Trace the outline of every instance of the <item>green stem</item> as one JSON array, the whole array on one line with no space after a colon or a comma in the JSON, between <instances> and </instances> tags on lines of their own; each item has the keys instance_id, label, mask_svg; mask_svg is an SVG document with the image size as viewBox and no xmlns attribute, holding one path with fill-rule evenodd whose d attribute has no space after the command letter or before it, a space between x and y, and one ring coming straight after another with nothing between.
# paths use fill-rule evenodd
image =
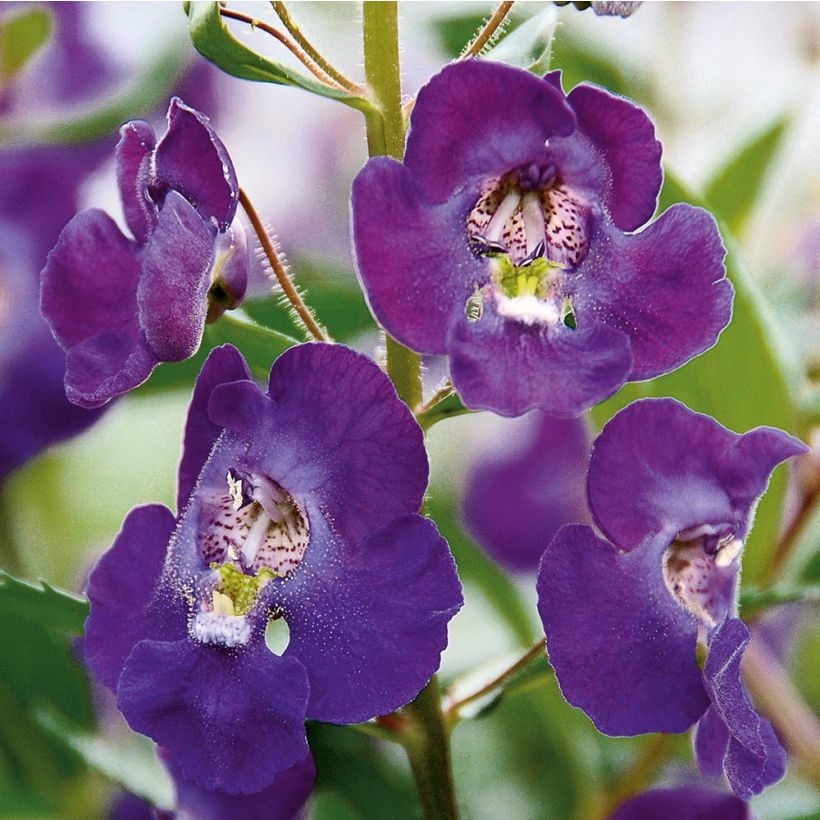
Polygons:
<instances>
[{"instance_id":1,"label":"green stem","mask_svg":"<svg viewBox=\"0 0 820 820\"><path fill-rule=\"evenodd\" d=\"M450 753L450 734L441 709L441 699L437 678L433 677L430 683L404 711L413 721L405 746L416 783L424 816L428 820L453 820L459 816L455 800Z\"/></svg>"},{"instance_id":2,"label":"green stem","mask_svg":"<svg viewBox=\"0 0 820 820\"><path fill-rule=\"evenodd\" d=\"M369 156L386 155L401 160L404 152L405 124L402 109L397 2L364 2L363 13L364 55L365 73L371 99L379 113L365 113ZM405 746L417 786L424 815L427 820L453 820L458 817L453 784L449 736L441 706L438 682L435 675L427 686L402 712L412 722L407 731ZM403 401L413 410L421 403L422 395L420 356L387 336L387 371Z\"/></svg>"},{"instance_id":3,"label":"green stem","mask_svg":"<svg viewBox=\"0 0 820 820\"><path fill-rule=\"evenodd\" d=\"M16 540L12 521L10 505L6 492L0 487L0 570L5 570L13 574L19 574L22 569L22 561Z\"/></svg>"},{"instance_id":4,"label":"green stem","mask_svg":"<svg viewBox=\"0 0 820 820\"><path fill-rule=\"evenodd\" d=\"M386 155L401 160L404 152L405 126L402 109L397 2L364 2L363 18L364 28L364 57L366 81L379 113L366 115L367 139L370 156ZM413 409L422 402L420 356L388 336L387 341L387 370L401 398Z\"/></svg>"}]
</instances>

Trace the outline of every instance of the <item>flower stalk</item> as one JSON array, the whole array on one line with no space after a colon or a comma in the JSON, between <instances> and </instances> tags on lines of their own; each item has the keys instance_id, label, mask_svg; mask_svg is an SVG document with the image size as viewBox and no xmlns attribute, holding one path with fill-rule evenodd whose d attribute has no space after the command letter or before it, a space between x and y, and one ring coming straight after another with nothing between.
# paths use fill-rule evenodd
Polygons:
<instances>
[{"instance_id":1,"label":"flower stalk","mask_svg":"<svg viewBox=\"0 0 820 820\"><path fill-rule=\"evenodd\" d=\"M404 154L405 124L402 108L397 2L364 2L363 17L364 61L367 84L378 110L377 114L365 115L369 156L388 155L400 160ZM434 676L418 697L403 710L413 722L405 746L417 786L424 815L427 820L452 820L458 816L454 791L449 735L442 709L437 678ZM400 397L412 409L422 402L421 366L419 355L387 336L387 371Z\"/></svg>"}]
</instances>

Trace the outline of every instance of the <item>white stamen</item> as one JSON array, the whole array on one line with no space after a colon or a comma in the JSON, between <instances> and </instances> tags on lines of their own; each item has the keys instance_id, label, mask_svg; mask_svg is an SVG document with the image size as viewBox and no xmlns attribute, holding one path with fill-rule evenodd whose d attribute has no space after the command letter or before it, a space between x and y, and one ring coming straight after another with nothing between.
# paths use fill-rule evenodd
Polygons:
<instances>
[{"instance_id":1,"label":"white stamen","mask_svg":"<svg viewBox=\"0 0 820 820\"><path fill-rule=\"evenodd\" d=\"M545 221L540 196L534 192L528 192L523 196L521 206L526 236L526 243L527 255L531 254L541 241L545 241Z\"/></svg>"},{"instance_id":2,"label":"white stamen","mask_svg":"<svg viewBox=\"0 0 820 820\"><path fill-rule=\"evenodd\" d=\"M498 207L487 226L483 237L489 242L498 242L501 238L507 222L512 218L519 206L521 199L521 194L517 189L507 194Z\"/></svg>"},{"instance_id":3,"label":"white stamen","mask_svg":"<svg viewBox=\"0 0 820 820\"><path fill-rule=\"evenodd\" d=\"M253 523L242 547L241 553L246 565L248 566L252 565L258 551L262 545L271 523L271 520L265 511L261 511Z\"/></svg>"},{"instance_id":4,"label":"white stamen","mask_svg":"<svg viewBox=\"0 0 820 820\"><path fill-rule=\"evenodd\" d=\"M743 545L741 539L734 539L721 547L715 557L715 564L717 567L724 568L728 567L740 553Z\"/></svg>"},{"instance_id":5,"label":"white stamen","mask_svg":"<svg viewBox=\"0 0 820 820\"><path fill-rule=\"evenodd\" d=\"M242 479L234 479L230 471L227 474L227 482L233 508L237 511L243 506Z\"/></svg>"}]
</instances>

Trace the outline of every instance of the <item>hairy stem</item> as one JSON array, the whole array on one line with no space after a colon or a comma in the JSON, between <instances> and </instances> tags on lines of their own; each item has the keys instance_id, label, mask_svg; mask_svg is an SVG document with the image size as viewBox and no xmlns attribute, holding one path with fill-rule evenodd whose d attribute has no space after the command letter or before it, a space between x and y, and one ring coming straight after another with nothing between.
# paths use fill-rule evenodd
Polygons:
<instances>
[{"instance_id":1,"label":"hairy stem","mask_svg":"<svg viewBox=\"0 0 820 820\"><path fill-rule=\"evenodd\" d=\"M244 190L240 189L239 200L256 234L261 246L283 292L295 310L308 333L317 341L328 341L327 335L318 323L310 309L300 296L278 256L259 215Z\"/></svg>"},{"instance_id":2,"label":"hairy stem","mask_svg":"<svg viewBox=\"0 0 820 820\"><path fill-rule=\"evenodd\" d=\"M477 56L488 43L499 33L499 29L514 5L514 2L502 2L495 10L482 29L478 32L470 43L465 48L459 59L466 59Z\"/></svg>"},{"instance_id":3,"label":"hairy stem","mask_svg":"<svg viewBox=\"0 0 820 820\"><path fill-rule=\"evenodd\" d=\"M252 28L259 29L272 36L285 46L320 82L335 90L354 92L353 88L341 84L337 81L324 70L315 64L311 58L294 42L282 32L266 23L241 12L225 8L220 8L219 13L223 17L243 22L249 24Z\"/></svg>"},{"instance_id":4,"label":"hairy stem","mask_svg":"<svg viewBox=\"0 0 820 820\"><path fill-rule=\"evenodd\" d=\"M371 99L377 111L364 115L370 156L387 155L401 160L404 152L405 124L402 109L397 2L364 2L363 25L365 73ZM406 706L402 713L409 721L405 745L416 783L424 815L427 820L453 820L458 817L453 784L449 734L441 707L438 682L435 675L414 701ZM417 407L422 397L420 356L387 336L387 371L403 401L412 409Z\"/></svg>"},{"instance_id":5,"label":"hairy stem","mask_svg":"<svg viewBox=\"0 0 820 820\"><path fill-rule=\"evenodd\" d=\"M303 34L287 8L285 2L272 2L271 4L285 27L320 69L341 86L352 93L358 95L362 93L364 89L356 83L348 78L331 64L312 44Z\"/></svg>"}]
</instances>

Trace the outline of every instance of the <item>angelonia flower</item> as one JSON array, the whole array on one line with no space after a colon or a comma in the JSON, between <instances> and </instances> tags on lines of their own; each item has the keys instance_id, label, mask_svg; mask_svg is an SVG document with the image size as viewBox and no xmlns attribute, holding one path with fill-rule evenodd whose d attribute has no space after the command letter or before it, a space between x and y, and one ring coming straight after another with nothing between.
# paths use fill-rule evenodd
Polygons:
<instances>
[{"instance_id":1,"label":"angelonia flower","mask_svg":"<svg viewBox=\"0 0 820 820\"><path fill-rule=\"evenodd\" d=\"M229 155L205 116L174 98L169 106L167 133L157 142L152 128L142 120L124 124L117 150L117 178L125 219L134 239L126 238L109 215L95 208L78 213L63 230L42 272L41 309L59 343L67 352L65 382L68 399L84 407L96 407L144 382L158 362L186 360L199 348L206 322L241 303L247 285L248 255L244 233L234 220L238 199L238 182Z\"/></svg>"},{"instance_id":2,"label":"angelonia flower","mask_svg":"<svg viewBox=\"0 0 820 820\"><path fill-rule=\"evenodd\" d=\"M625 802L610 816L609 820L687 820L752 820L752 815L748 805L737 797L698 786L680 786L653 789L643 793Z\"/></svg>"},{"instance_id":3,"label":"angelonia flower","mask_svg":"<svg viewBox=\"0 0 820 820\"><path fill-rule=\"evenodd\" d=\"M452 380L466 405L513 417L535 407L556 415L573 416L611 395L627 381L648 379L672 370L711 347L730 320L733 292L722 265L725 253L714 218L702 209L678 203L637 233L653 215L662 181L661 148L647 113L627 100L585 83L564 95L558 71L541 78L504 64L470 60L447 66L420 90L412 114L404 162L384 157L371 158L354 181L351 202L353 240L359 276L373 311L390 335L421 354L449 354Z\"/></svg>"},{"instance_id":4,"label":"angelonia flower","mask_svg":"<svg viewBox=\"0 0 820 820\"><path fill-rule=\"evenodd\" d=\"M738 579L744 542L750 529L755 507L777 463L808 451L801 442L779 430L762 426L740 436L672 399L647 399L631 404L608 421L593 445L588 474L589 509L603 538L589 525L568 525L561 529L543 555L538 577L539 611L545 631L549 657L566 700L583 710L605 735L628 736L649 732L684 732L697 722L695 745L700 769L707 775L725 774L735 795L746 800L784 776L786 756L769 722L755 712L742 682L740 663L751 633L737 616ZM696 655L698 644L706 651L702 670Z\"/></svg>"},{"instance_id":5,"label":"angelonia flower","mask_svg":"<svg viewBox=\"0 0 820 820\"><path fill-rule=\"evenodd\" d=\"M86 659L102 683L116 692L117 704L130 726L165 747L179 777L209 791L251 795L268 787L276 775L306 758L305 719L339 723L359 722L397 709L414 698L435 672L447 640L447 624L462 604L460 583L447 545L430 521L419 514L429 473L422 432L384 373L369 359L340 345L308 344L289 348L272 366L267 393L252 381L243 357L230 345L213 350L203 367L193 393L179 473L178 518L162 505L141 506L130 513L113 545L92 572L88 588L91 610L86 626ZM267 648L266 630L287 625L290 642L280 655Z\"/></svg>"},{"instance_id":6,"label":"angelonia flower","mask_svg":"<svg viewBox=\"0 0 820 820\"><path fill-rule=\"evenodd\" d=\"M586 497L586 474L591 444L589 425L583 418L564 419L536 412L526 418L526 429L518 438L505 434L497 452L485 453L471 465L465 481L463 511L466 526L478 543L496 560L506 568L520 572L535 572L545 548L564 524L588 520ZM520 425L519 421L504 423Z\"/></svg>"}]
</instances>

